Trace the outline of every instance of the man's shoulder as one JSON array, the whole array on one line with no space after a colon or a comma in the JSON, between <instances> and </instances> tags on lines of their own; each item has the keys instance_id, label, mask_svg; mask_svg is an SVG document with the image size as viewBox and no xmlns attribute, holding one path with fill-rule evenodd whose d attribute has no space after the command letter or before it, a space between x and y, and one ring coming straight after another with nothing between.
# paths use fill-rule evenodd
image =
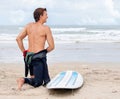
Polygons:
<instances>
[{"instance_id":1,"label":"man's shoulder","mask_svg":"<svg viewBox=\"0 0 120 99\"><path fill-rule=\"evenodd\" d=\"M25 28L28 29L35 23L33 22L27 24L26 23Z\"/></svg>"},{"instance_id":2,"label":"man's shoulder","mask_svg":"<svg viewBox=\"0 0 120 99\"><path fill-rule=\"evenodd\" d=\"M49 30L51 28L47 25L42 26L45 27L43 28Z\"/></svg>"},{"instance_id":3,"label":"man's shoulder","mask_svg":"<svg viewBox=\"0 0 120 99\"><path fill-rule=\"evenodd\" d=\"M44 29L46 34L50 34L51 32L51 30L49 26L45 25L44 24Z\"/></svg>"},{"instance_id":4,"label":"man's shoulder","mask_svg":"<svg viewBox=\"0 0 120 99\"><path fill-rule=\"evenodd\" d=\"M34 24L34 22L30 22L32 23L29 23L25 26L30 26Z\"/></svg>"}]
</instances>

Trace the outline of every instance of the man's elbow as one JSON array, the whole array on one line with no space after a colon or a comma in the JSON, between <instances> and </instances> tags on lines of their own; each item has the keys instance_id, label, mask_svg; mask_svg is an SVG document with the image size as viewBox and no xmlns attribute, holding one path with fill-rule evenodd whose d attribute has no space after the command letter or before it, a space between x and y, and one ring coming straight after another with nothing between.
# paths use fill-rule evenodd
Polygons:
<instances>
[{"instance_id":1,"label":"man's elbow","mask_svg":"<svg viewBox=\"0 0 120 99\"><path fill-rule=\"evenodd\" d=\"M18 36L16 39L16 42L20 41L19 40Z\"/></svg>"},{"instance_id":2,"label":"man's elbow","mask_svg":"<svg viewBox=\"0 0 120 99\"><path fill-rule=\"evenodd\" d=\"M55 48L55 46L51 46L51 50L54 50Z\"/></svg>"},{"instance_id":3,"label":"man's elbow","mask_svg":"<svg viewBox=\"0 0 120 99\"><path fill-rule=\"evenodd\" d=\"M16 41L18 41L18 38L16 38Z\"/></svg>"},{"instance_id":4,"label":"man's elbow","mask_svg":"<svg viewBox=\"0 0 120 99\"><path fill-rule=\"evenodd\" d=\"M17 37L16 40L17 42L21 41L20 37Z\"/></svg>"}]
</instances>

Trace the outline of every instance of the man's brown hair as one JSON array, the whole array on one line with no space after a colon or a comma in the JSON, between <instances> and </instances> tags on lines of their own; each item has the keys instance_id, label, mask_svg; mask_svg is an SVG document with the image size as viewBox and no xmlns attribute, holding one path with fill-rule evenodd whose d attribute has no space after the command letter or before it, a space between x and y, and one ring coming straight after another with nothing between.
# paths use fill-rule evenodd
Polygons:
<instances>
[{"instance_id":1,"label":"man's brown hair","mask_svg":"<svg viewBox=\"0 0 120 99\"><path fill-rule=\"evenodd\" d=\"M35 21L36 22L40 19L40 15L43 15L43 12L48 10L45 8L38 8L36 9L35 9L34 13L33 13Z\"/></svg>"}]
</instances>

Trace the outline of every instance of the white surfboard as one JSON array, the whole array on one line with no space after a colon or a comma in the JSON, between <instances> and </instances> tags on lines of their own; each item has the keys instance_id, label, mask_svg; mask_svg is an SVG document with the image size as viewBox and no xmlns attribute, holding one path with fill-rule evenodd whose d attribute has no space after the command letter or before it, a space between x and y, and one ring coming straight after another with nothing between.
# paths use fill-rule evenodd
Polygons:
<instances>
[{"instance_id":1,"label":"white surfboard","mask_svg":"<svg viewBox=\"0 0 120 99\"><path fill-rule=\"evenodd\" d=\"M75 71L66 71L62 72L57 75L48 83L46 87L49 89L75 89L80 88L83 84L83 78L81 74Z\"/></svg>"}]
</instances>

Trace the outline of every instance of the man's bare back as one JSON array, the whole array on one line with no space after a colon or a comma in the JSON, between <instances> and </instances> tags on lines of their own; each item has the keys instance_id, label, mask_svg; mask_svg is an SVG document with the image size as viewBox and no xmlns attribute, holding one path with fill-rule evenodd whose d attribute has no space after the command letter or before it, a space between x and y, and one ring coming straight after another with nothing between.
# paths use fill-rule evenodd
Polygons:
<instances>
[{"instance_id":1,"label":"man's bare back","mask_svg":"<svg viewBox=\"0 0 120 99\"><path fill-rule=\"evenodd\" d=\"M22 43L21 42L27 35L28 37L28 50L29 52L33 52L35 53L40 51L44 49L45 49L45 43L47 40L48 46L47 48L46 48L49 53L52 49L53 51L54 45L54 43L51 31L49 27L39 23L40 22L35 22L37 23L30 23L24 28L22 32L18 35L17 40L19 44L19 47L23 53L25 49Z\"/></svg>"},{"instance_id":2,"label":"man's bare back","mask_svg":"<svg viewBox=\"0 0 120 99\"><path fill-rule=\"evenodd\" d=\"M48 27L37 23L32 23L30 24L29 24L27 28L28 40L28 51L31 52L35 52L35 53L45 49L45 41L47 40L46 36L47 38L47 32L45 31L50 31L46 29L50 29Z\"/></svg>"}]
</instances>

